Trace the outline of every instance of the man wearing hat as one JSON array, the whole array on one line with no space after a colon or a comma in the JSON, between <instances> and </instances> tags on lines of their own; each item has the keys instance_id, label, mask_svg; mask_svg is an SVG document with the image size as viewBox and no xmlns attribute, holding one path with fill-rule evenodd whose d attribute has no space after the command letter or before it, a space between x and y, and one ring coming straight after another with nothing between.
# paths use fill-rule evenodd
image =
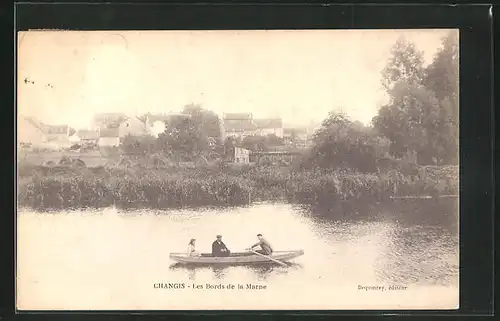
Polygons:
<instances>
[{"instance_id":1,"label":"man wearing hat","mask_svg":"<svg viewBox=\"0 0 500 321\"><path fill-rule=\"evenodd\" d=\"M212 256L217 257L223 257L228 256L230 255L230 251L222 241L222 237L221 235L217 235L215 240L212 245Z\"/></svg>"},{"instance_id":2,"label":"man wearing hat","mask_svg":"<svg viewBox=\"0 0 500 321\"><path fill-rule=\"evenodd\" d=\"M257 236L259 240L260 241L253 245L249 248L253 250L254 247L260 246L261 249L256 251L257 252L266 255L271 255L273 251L272 247L268 241L263 238L262 234L258 234Z\"/></svg>"}]
</instances>

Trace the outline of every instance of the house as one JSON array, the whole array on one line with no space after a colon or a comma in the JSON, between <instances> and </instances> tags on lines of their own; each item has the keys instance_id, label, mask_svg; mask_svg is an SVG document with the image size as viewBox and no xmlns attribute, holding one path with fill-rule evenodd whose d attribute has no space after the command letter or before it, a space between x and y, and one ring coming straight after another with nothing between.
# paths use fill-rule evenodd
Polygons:
<instances>
[{"instance_id":1,"label":"house","mask_svg":"<svg viewBox=\"0 0 500 321\"><path fill-rule=\"evenodd\" d=\"M69 137L69 143L72 145L77 144L81 144L81 140L79 136L75 134L70 136Z\"/></svg>"},{"instance_id":2,"label":"house","mask_svg":"<svg viewBox=\"0 0 500 321\"><path fill-rule=\"evenodd\" d=\"M311 140L312 136L309 129L305 128L298 127L296 128L284 128L283 133L284 133L283 137L285 141L287 144L295 146L299 148L305 148L311 145Z\"/></svg>"},{"instance_id":3,"label":"house","mask_svg":"<svg viewBox=\"0 0 500 321\"><path fill-rule=\"evenodd\" d=\"M128 135L137 136L141 136L148 135L152 134L151 130L152 126L150 123L149 114L141 117L133 116L128 116L123 113L103 113L94 116L93 123L93 129L98 132L102 129L118 128L119 137L122 139Z\"/></svg>"},{"instance_id":4,"label":"house","mask_svg":"<svg viewBox=\"0 0 500 321\"><path fill-rule=\"evenodd\" d=\"M94 130L82 129L77 131L76 136L79 137L81 143L84 144L92 145L97 143L99 139L99 131Z\"/></svg>"},{"instance_id":5,"label":"house","mask_svg":"<svg viewBox=\"0 0 500 321\"><path fill-rule=\"evenodd\" d=\"M119 127L115 127L117 128L101 128L99 129L99 133L98 146L101 147L118 147L120 143L120 140Z\"/></svg>"},{"instance_id":6,"label":"house","mask_svg":"<svg viewBox=\"0 0 500 321\"><path fill-rule=\"evenodd\" d=\"M119 130L119 134L120 138L123 138L128 135L137 136L141 136L148 135L150 134L147 129L146 124L143 120L138 117L133 116L135 117L128 117L123 121L120 123Z\"/></svg>"},{"instance_id":7,"label":"house","mask_svg":"<svg viewBox=\"0 0 500 321\"><path fill-rule=\"evenodd\" d=\"M257 126L253 120L253 115L250 113L240 113L236 114L232 113L230 114L223 114L223 120L224 138L233 136L242 138L246 136L249 136L257 134Z\"/></svg>"},{"instance_id":8,"label":"house","mask_svg":"<svg viewBox=\"0 0 500 321\"><path fill-rule=\"evenodd\" d=\"M76 131L68 125L48 125L39 121L33 117L21 116L18 121L18 142L22 145L28 145L35 147L57 149L70 147L72 143L70 137L76 133Z\"/></svg>"},{"instance_id":9,"label":"house","mask_svg":"<svg viewBox=\"0 0 500 321\"><path fill-rule=\"evenodd\" d=\"M257 125L257 129L258 135L265 136L272 134L276 135L278 137L283 138L284 134L283 122L282 119L278 118L276 119L254 119L255 124Z\"/></svg>"},{"instance_id":10,"label":"house","mask_svg":"<svg viewBox=\"0 0 500 321\"><path fill-rule=\"evenodd\" d=\"M129 118L123 113L99 113L101 114L96 114L93 118L92 122L92 126L94 130L97 130L101 128L118 127L125 121Z\"/></svg>"},{"instance_id":11,"label":"house","mask_svg":"<svg viewBox=\"0 0 500 321\"><path fill-rule=\"evenodd\" d=\"M75 131L67 125L44 125L44 129L46 141L50 143L55 144L61 147L68 147L71 145L70 136L74 135Z\"/></svg>"},{"instance_id":12,"label":"house","mask_svg":"<svg viewBox=\"0 0 500 321\"><path fill-rule=\"evenodd\" d=\"M43 124L42 124L32 117L20 116L17 122L17 136L18 144L25 146L35 146L43 144L45 141L45 134L43 130Z\"/></svg>"},{"instance_id":13,"label":"house","mask_svg":"<svg viewBox=\"0 0 500 321\"><path fill-rule=\"evenodd\" d=\"M236 147L234 149L234 163L243 164L248 164L249 162L250 151L247 149Z\"/></svg>"},{"instance_id":14,"label":"house","mask_svg":"<svg viewBox=\"0 0 500 321\"><path fill-rule=\"evenodd\" d=\"M283 138L287 140L301 139L304 140L309 136L309 132L307 128L303 128L297 127L295 128L284 128L283 131Z\"/></svg>"}]
</instances>

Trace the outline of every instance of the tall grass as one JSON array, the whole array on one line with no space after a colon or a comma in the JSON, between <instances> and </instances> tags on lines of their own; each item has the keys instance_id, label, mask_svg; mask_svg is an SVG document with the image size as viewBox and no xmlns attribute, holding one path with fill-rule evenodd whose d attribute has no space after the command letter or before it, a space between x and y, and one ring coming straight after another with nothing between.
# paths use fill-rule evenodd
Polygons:
<instances>
[{"instance_id":1,"label":"tall grass","mask_svg":"<svg viewBox=\"0 0 500 321\"><path fill-rule=\"evenodd\" d=\"M274 167L248 167L216 168L212 167L178 168L173 169L114 166L87 168L72 166L38 167L25 165L19 167L18 194L18 205L42 209L54 208L105 207L112 205L124 208L171 208L187 206L208 206L241 205L257 200L274 200L279 199L302 204L316 204L328 206L339 203L369 203L385 201L394 195L427 195L458 194L458 180L454 176L457 171L449 170L445 174L420 176L405 174L394 169L372 174L366 174L347 170L313 171L295 172L285 168L279 170Z\"/></svg>"},{"instance_id":2,"label":"tall grass","mask_svg":"<svg viewBox=\"0 0 500 321\"><path fill-rule=\"evenodd\" d=\"M23 179L19 181L19 192L18 197L19 205L37 208L49 208L104 207L113 205L123 208L135 208L139 207L158 208L170 208L188 206L231 205L248 204L251 186L244 180L226 176L187 177L180 175L153 173L146 174L115 169L111 171L105 170L99 175L67 173L57 175L53 173L47 176L37 175L30 180Z\"/></svg>"},{"instance_id":3,"label":"tall grass","mask_svg":"<svg viewBox=\"0 0 500 321\"><path fill-rule=\"evenodd\" d=\"M287 197L291 201L308 204L324 204L333 203L339 201L354 201L379 202L387 200L392 196L425 196L454 195L458 194L458 180L448 177L422 177L405 175L398 171L389 171L372 174L361 173L344 170L338 170L329 172L305 172L297 175L288 181L287 188Z\"/></svg>"}]
</instances>

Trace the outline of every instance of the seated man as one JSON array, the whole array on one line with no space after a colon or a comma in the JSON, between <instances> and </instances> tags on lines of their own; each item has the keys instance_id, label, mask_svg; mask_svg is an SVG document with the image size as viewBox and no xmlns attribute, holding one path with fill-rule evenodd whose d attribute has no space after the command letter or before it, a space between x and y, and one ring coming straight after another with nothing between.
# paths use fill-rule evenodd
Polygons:
<instances>
[{"instance_id":1,"label":"seated man","mask_svg":"<svg viewBox=\"0 0 500 321\"><path fill-rule=\"evenodd\" d=\"M213 242L212 247L212 256L217 257L225 257L230 255L230 251L222 241L222 236L217 234L216 241Z\"/></svg>"},{"instance_id":2,"label":"seated man","mask_svg":"<svg viewBox=\"0 0 500 321\"><path fill-rule=\"evenodd\" d=\"M261 249L254 252L256 252L266 255L271 255L273 251L272 247L268 241L263 238L262 234L258 234L257 236L259 240L260 241L253 245L249 248L253 250L254 247L260 246Z\"/></svg>"}]
</instances>

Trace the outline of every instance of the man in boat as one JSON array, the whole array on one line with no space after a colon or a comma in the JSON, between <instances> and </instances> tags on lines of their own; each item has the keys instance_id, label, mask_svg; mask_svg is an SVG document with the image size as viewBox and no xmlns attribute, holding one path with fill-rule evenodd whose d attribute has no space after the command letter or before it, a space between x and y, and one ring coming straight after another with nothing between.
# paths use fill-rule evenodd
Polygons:
<instances>
[{"instance_id":1,"label":"man in boat","mask_svg":"<svg viewBox=\"0 0 500 321\"><path fill-rule=\"evenodd\" d=\"M262 234L258 234L257 236L259 240L258 242L250 247L251 250L259 245L261 249L259 250L254 251L265 255L271 255L273 251L272 247L268 241L263 238Z\"/></svg>"},{"instance_id":2,"label":"man in boat","mask_svg":"<svg viewBox=\"0 0 500 321\"><path fill-rule=\"evenodd\" d=\"M222 237L221 235L217 235L216 237L216 241L213 242L212 247L212 256L217 257L225 257L230 255L230 251L222 241Z\"/></svg>"}]
</instances>

